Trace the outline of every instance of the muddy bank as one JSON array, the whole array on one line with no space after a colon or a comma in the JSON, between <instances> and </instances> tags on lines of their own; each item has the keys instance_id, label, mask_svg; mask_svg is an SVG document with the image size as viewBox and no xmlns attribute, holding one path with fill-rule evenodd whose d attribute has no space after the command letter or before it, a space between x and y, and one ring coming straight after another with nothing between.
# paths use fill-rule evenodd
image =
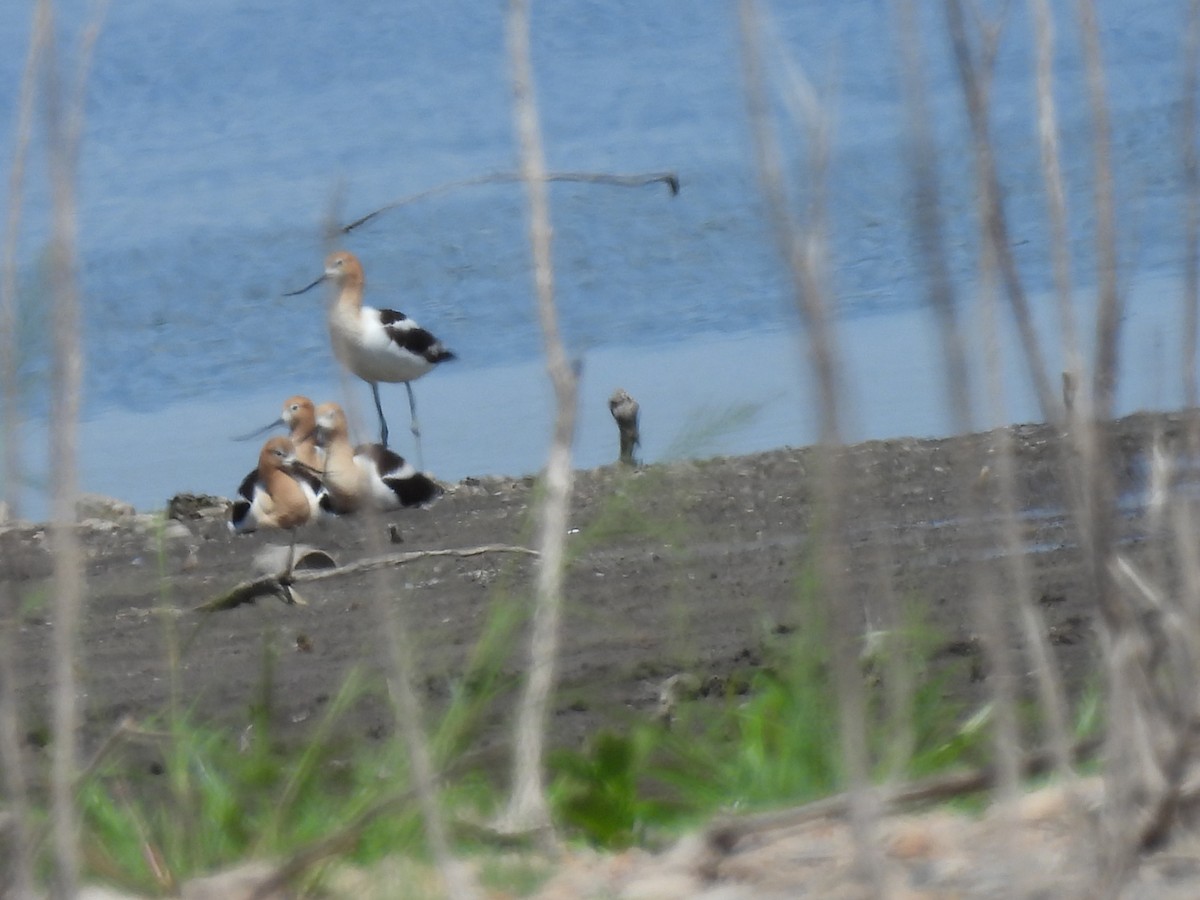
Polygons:
<instances>
[{"instance_id":1,"label":"muddy bank","mask_svg":"<svg viewBox=\"0 0 1200 900\"><path fill-rule=\"evenodd\" d=\"M269 600L214 615L190 610L253 573L253 556L282 535L231 536L220 516L177 520L128 515L88 519L82 528L87 557L86 605L80 662L87 741L91 744L125 714L142 720L166 709L171 681L167 648L171 625L183 639L178 698L196 717L240 730L263 695L264 645L276 648L270 705L281 735L301 738L320 717L354 665L378 676L385 660L382 634L370 597L381 586L408 623L424 700L436 710L461 684L474 648L499 604L520 609L530 594L530 559L505 553L421 560L398 568L312 583L301 590L308 605L289 607ZM785 449L752 456L653 466L637 471L608 468L579 473L572 516L565 638L552 729L555 742L571 746L599 727L654 713L663 680L683 671L715 693L759 664L770 635L802 629L814 523L815 459L811 449ZM887 621L883 604L897 597L926 611L947 654L975 654L968 603L969 560L990 558L1002 603L1012 587L998 535L992 436L978 435L948 440L892 440L863 444L847 450L853 480L844 504L851 536L849 594L846 598L873 628ZM1053 646L1072 686L1081 686L1093 668L1092 608L1073 528L1063 514L1060 466L1052 435L1044 425L1013 428L1019 484L1020 532ZM340 520L303 536L344 563L385 552L497 544L529 545L533 479L480 478L453 485L434 508L369 520ZM46 740L50 683L49 539L44 528L9 526L4 529L0 576L19 602L17 662L24 727L32 753ZM1182 421L1171 415L1134 415L1115 424L1126 552L1144 553L1140 508L1145 479L1144 453L1156 428L1177 442ZM343 730L349 739L377 740L392 731L392 714L378 685L352 708ZM500 753L508 733L507 706L499 703L488 712L477 745ZM965 518L956 491L965 465L978 485L985 515L980 522ZM517 682L525 654L525 630L520 622L499 671L502 685ZM987 672L972 666L973 676L955 690L977 691Z\"/></svg>"}]
</instances>

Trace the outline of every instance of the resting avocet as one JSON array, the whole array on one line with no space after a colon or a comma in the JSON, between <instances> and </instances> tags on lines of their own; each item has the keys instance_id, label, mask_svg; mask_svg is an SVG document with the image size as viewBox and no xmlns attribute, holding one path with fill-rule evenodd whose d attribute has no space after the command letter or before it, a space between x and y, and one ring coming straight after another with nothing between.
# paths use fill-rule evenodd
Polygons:
<instances>
[{"instance_id":1,"label":"resting avocet","mask_svg":"<svg viewBox=\"0 0 1200 900\"><path fill-rule=\"evenodd\" d=\"M346 418L340 406L335 403L324 403L317 407L316 416L318 438L325 460L322 481L328 493L328 508L335 513L353 512L366 503L382 510L425 506L442 495L442 488L428 476L419 472L401 457L379 444L361 445L355 449L350 442Z\"/></svg>"},{"instance_id":2,"label":"resting avocet","mask_svg":"<svg viewBox=\"0 0 1200 900\"><path fill-rule=\"evenodd\" d=\"M408 393L412 429L419 466L421 461L420 432L411 382L427 373L439 364L456 357L432 334L401 312L362 305L365 283L363 267L355 255L347 251L337 251L326 257L324 274L304 288L284 295L291 296L302 294L324 281L331 280L339 290L329 310L328 320L333 352L347 369L370 385L380 422L380 443L387 448L388 430L378 391L378 383L404 383Z\"/></svg>"},{"instance_id":3,"label":"resting avocet","mask_svg":"<svg viewBox=\"0 0 1200 900\"><path fill-rule=\"evenodd\" d=\"M307 396L295 395L286 399L283 404L280 417L272 422L248 434L235 438L235 440L250 440L280 426L289 428L289 437L293 443L297 459L306 466L319 471L323 461L316 443L315 405Z\"/></svg>"},{"instance_id":4,"label":"resting avocet","mask_svg":"<svg viewBox=\"0 0 1200 900\"><path fill-rule=\"evenodd\" d=\"M229 528L236 533L249 533L261 528L278 528L292 532L285 577L290 578L293 568L297 528L315 521L321 513L324 491L320 481L311 470L297 459L294 445L288 437L271 437L261 448L257 468L249 473L238 488L238 499L233 503Z\"/></svg>"}]
</instances>

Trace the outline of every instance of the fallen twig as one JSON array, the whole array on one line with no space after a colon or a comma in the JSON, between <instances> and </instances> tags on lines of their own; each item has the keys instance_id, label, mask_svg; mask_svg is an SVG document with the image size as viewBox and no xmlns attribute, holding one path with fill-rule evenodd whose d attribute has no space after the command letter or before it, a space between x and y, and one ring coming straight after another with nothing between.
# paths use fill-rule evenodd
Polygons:
<instances>
[{"instance_id":1,"label":"fallen twig","mask_svg":"<svg viewBox=\"0 0 1200 900\"><path fill-rule=\"evenodd\" d=\"M850 809L850 793L842 793L796 807L717 819L704 831L707 844L725 852L729 851L743 838L752 834L798 826L824 818L847 816ZM880 804L885 811L930 802L940 802L987 790L994 786L997 776L994 766L940 774L880 790ZM1027 755L1021 762L1021 774L1027 778L1047 773L1055 767L1054 754L1048 750L1042 750ZM1078 742L1072 750L1072 758L1076 763L1091 757L1102 745L1102 738L1097 737Z\"/></svg>"},{"instance_id":2,"label":"fallen twig","mask_svg":"<svg viewBox=\"0 0 1200 900\"><path fill-rule=\"evenodd\" d=\"M502 172L478 176L441 185L403 197L357 219L341 228L341 233L348 233L383 213L415 202L462 188L494 183L513 183L521 181L524 176L519 172ZM680 184L677 174L669 172L661 172L625 175L603 173L575 172L548 173L543 176L545 181L569 181L627 187L638 187L656 183L665 183L673 196L679 194Z\"/></svg>"},{"instance_id":3,"label":"fallen twig","mask_svg":"<svg viewBox=\"0 0 1200 900\"><path fill-rule=\"evenodd\" d=\"M193 608L193 612L211 612L225 610L256 601L259 596L275 596L289 604L301 602L291 588L294 583L319 581L327 578L340 577L393 566L401 566L420 559L451 556L449 557L463 558L492 553L513 553L537 556L536 551L520 546L495 544L466 548L451 548L411 551L364 559L338 567L307 571L293 572L289 579L277 575L265 575L239 583L222 594Z\"/></svg>"}]
</instances>

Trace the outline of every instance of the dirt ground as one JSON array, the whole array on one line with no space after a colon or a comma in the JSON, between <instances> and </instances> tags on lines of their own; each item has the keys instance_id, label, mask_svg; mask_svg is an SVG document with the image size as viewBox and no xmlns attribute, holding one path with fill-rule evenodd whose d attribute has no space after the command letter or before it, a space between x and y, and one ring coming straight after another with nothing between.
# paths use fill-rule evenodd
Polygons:
<instances>
[{"instance_id":1,"label":"dirt ground","mask_svg":"<svg viewBox=\"0 0 1200 900\"><path fill-rule=\"evenodd\" d=\"M524 602L531 593L531 559L501 551L467 558L440 558L300 586L305 607L268 600L209 615L189 610L253 574L254 554L285 539L278 533L232 536L221 515L173 520L164 529L156 519L117 512L85 519L86 601L80 662L87 741L95 741L126 714L141 719L165 708L170 680L162 608L174 609L185 642L181 672L182 701L199 717L234 726L245 724L262 682L264 639L281 648L274 674L274 711L283 732L301 737L339 688L352 665L381 673L386 649L372 592L382 589L408 627L424 701L436 710L458 681L497 601ZM614 467L578 473L573 503L565 635L551 737L558 744L573 745L597 729L655 709L664 679L689 672L700 685L718 686L753 669L770 634L805 628L804 584L810 580L816 470L812 449L785 449L752 456L651 466L633 472ZM849 597L869 627L884 627L888 600L898 598L926 609L949 654L976 653L968 595L970 560L986 558L997 577L998 601L1010 605L1011 584L998 531L994 438L980 435L951 440L893 440L850 447L843 508L850 530ZM1022 532L1041 610L1068 681L1078 687L1092 668L1091 606L1072 526L1063 518L1057 450L1045 426L1015 427ZM346 563L381 553L490 544L530 545L534 479L487 477L454 484L433 508L392 514L384 520L347 519L309 530L301 537ZM22 713L31 745L46 731L51 656L50 537L43 527L9 524L0 531L0 576L21 602L17 662ZM1137 554L1145 451L1155 428L1177 441L1181 422L1175 417L1138 415L1117 423L1123 526L1128 552ZM380 692L359 703L349 716L347 732L376 740L392 731L392 715ZM495 711L480 743L502 748L510 726L506 708ZM985 520L971 525L959 502L964 476L978 494ZM503 677L516 683L527 651L522 627L503 668Z\"/></svg>"},{"instance_id":2,"label":"dirt ground","mask_svg":"<svg viewBox=\"0 0 1200 900\"><path fill-rule=\"evenodd\" d=\"M222 612L195 612L197 606L254 574L253 556L282 535L231 536L220 512L169 520L99 506L80 526L86 553L86 604L79 671L86 744L95 745L125 715L143 721L166 708L170 679L166 621L176 623L184 640L179 675L182 701L198 719L222 724L236 740L262 696L264 645L277 647L271 707L277 735L302 741L355 665L380 676L387 646L374 600L379 590L406 625L422 700L436 713L459 683L496 604L525 604L532 591L530 557L506 552L438 558L300 585L305 606L286 606L270 598ZM576 746L600 728L655 714L665 679L684 672L702 692L718 696L757 667L772 636L806 628L816 510L817 459L812 449L785 449L752 456L578 473L573 504L564 642L550 737L556 745ZM845 451L849 478L841 500L850 535L846 598L870 629L887 626L889 603L912 603L928 616L945 656L979 656L969 598L974 560L993 576L994 602L1013 608L1010 556L1002 539L996 434L944 440L892 440L858 445ZM1095 668L1093 610L1074 528L1065 517L1058 443L1045 425L1010 428L1015 443L1020 539L1052 646L1073 691L1087 683ZM382 553L531 543L534 479L487 477L452 485L432 509L332 523L302 536L345 564ZM18 694L29 753L45 753L51 683L50 537L44 527L12 523L0 528L0 582L20 603L17 655ZM1169 449L1180 445L1181 417L1135 414L1115 424L1122 550L1136 559L1150 548L1141 522L1151 439L1161 433ZM360 700L342 722L346 738L378 741L393 732L393 715L379 688ZM511 705L494 704L474 745L497 773L507 764ZM502 681L516 686L527 651L523 622L502 665ZM979 695L988 676L981 660L951 690ZM965 484L975 513L963 511Z\"/></svg>"}]
</instances>

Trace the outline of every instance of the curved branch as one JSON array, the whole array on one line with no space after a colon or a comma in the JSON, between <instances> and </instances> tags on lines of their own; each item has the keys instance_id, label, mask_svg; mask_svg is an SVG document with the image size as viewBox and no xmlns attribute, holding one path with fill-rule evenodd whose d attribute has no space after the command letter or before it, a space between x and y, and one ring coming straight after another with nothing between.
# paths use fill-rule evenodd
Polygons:
<instances>
[{"instance_id":1,"label":"curved branch","mask_svg":"<svg viewBox=\"0 0 1200 900\"><path fill-rule=\"evenodd\" d=\"M339 232L346 234L384 213L415 202L462 188L495 183L516 183L523 179L521 172L499 172L447 183L401 198L359 218L341 228ZM677 173L663 172L625 175L602 173L574 172L546 173L544 181L568 181L626 187L639 187L661 182L667 184L672 196L679 194L680 184Z\"/></svg>"},{"instance_id":2,"label":"curved branch","mask_svg":"<svg viewBox=\"0 0 1200 900\"><path fill-rule=\"evenodd\" d=\"M537 552L526 547L498 544L491 544L468 548L451 548L411 551L364 559L342 566L316 570L295 572L289 577L283 577L283 573L263 576L241 582L223 593L193 608L192 612L212 612L230 609L248 603L252 603L262 596L274 596L289 604L303 604L290 588L295 583L310 582L360 573L386 567L401 566L420 559L449 556L463 558L492 553L512 553L536 556Z\"/></svg>"}]
</instances>

